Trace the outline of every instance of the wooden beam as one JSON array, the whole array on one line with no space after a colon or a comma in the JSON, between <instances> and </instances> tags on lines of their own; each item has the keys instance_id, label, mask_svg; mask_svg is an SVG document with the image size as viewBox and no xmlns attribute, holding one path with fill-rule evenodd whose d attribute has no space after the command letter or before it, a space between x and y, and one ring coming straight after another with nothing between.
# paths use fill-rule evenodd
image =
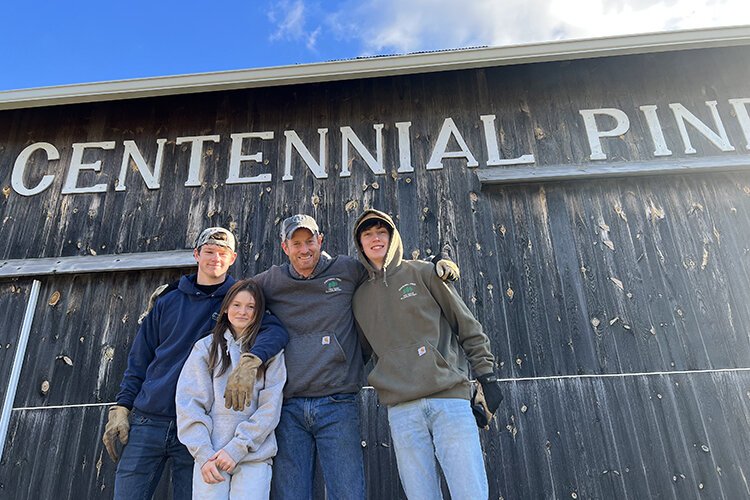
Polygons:
<instances>
[{"instance_id":1,"label":"wooden beam","mask_svg":"<svg viewBox=\"0 0 750 500\"><path fill-rule=\"evenodd\" d=\"M0 278L39 276L55 274L73 274L157 269L190 267L196 265L192 250L175 250L169 251L89 256L79 256L52 258L20 259L4 260L0 261Z\"/></svg>"},{"instance_id":2,"label":"wooden beam","mask_svg":"<svg viewBox=\"0 0 750 500\"><path fill-rule=\"evenodd\" d=\"M476 170L478 178L483 185L519 183L616 177L671 174L678 173L697 173L711 171L722 171L739 170L750 168L750 155L736 155L732 156L709 157L690 159L679 158L644 162L588 163L583 165L565 164L538 166L498 167L489 167Z\"/></svg>"}]
</instances>

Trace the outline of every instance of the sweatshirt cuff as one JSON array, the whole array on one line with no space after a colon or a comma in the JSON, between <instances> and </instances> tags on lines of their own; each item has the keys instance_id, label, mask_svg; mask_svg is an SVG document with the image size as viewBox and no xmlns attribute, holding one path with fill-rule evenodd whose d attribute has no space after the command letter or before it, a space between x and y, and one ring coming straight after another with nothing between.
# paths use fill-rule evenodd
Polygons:
<instances>
[{"instance_id":1,"label":"sweatshirt cuff","mask_svg":"<svg viewBox=\"0 0 750 500\"><path fill-rule=\"evenodd\" d=\"M235 437L223 448L232 458L237 464L246 456L249 451L248 446L244 444L236 437Z\"/></svg>"},{"instance_id":2,"label":"sweatshirt cuff","mask_svg":"<svg viewBox=\"0 0 750 500\"><path fill-rule=\"evenodd\" d=\"M260 359L262 364L264 364L268 361L268 357L265 353L261 352L257 352L251 348L248 353L252 354Z\"/></svg>"},{"instance_id":3,"label":"sweatshirt cuff","mask_svg":"<svg viewBox=\"0 0 750 500\"><path fill-rule=\"evenodd\" d=\"M201 467L215 454L214 450L207 446L205 447L201 447L194 458L196 464Z\"/></svg>"},{"instance_id":4,"label":"sweatshirt cuff","mask_svg":"<svg viewBox=\"0 0 750 500\"><path fill-rule=\"evenodd\" d=\"M128 410L132 410L133 408L133 404L131 403L126 402L122 401L117 401L115 404L119 406L121 406L127 408Z\"/></svg>"}]
</instances>

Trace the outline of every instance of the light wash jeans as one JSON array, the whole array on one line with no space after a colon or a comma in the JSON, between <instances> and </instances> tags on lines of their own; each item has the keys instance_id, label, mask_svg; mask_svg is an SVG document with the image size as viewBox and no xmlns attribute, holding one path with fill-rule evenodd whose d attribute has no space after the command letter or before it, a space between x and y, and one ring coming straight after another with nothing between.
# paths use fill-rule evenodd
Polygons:
<instances>
[{"instance_id":1,"label":"light wash jeans","mask_svg":"<svg viewBox=\"0 0 750 500\"><path fill-rule=\"evenodd\" d=\"M442 498L435 458L439 462L453 500L476 499L488 499L488 485L477 426L468 399L424 398L388 407L388 417L400 478L405 492L409 500L433 500Z\"/></svg>"},{"instance_id":2,"label":"light wash jeans","mask_svg":"<svg viewBox=\"0 0 750 500\"><path fill-rule=\"evenodd\" d=\"M201 467L196 463L194 467L193 478L193 498L203 500L269 500L272 471L271 465L265 462L240 462L235 468L231 475L223 471L221 473L226 481L214 484L205 483L201 474Z\"/></svg>"},{"instance_id":3,"label":"light wash jeans","mask_svg":"<svg viewBox=\"0 0 750 500\"><path fill-rule=\"evenodd\" d=\"M359 411L357 393L308 398L300 397L286 399L283 403L279 425L276 429L278 452L274 459L271 497L275 500L312 500L315 457L319 457L328 500L360 500L365 498L363 456L359 425Z\"/></svg>"}]
</instances>

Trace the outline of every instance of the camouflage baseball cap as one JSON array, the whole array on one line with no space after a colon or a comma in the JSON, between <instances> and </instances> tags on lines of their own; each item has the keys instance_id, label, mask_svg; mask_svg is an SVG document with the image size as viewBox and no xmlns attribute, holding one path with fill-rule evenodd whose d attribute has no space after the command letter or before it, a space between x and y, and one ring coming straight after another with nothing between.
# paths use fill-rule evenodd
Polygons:
<instances>
[{"instance_id":1,"label":"camouflage baseball cap","mask_svg":"<svg viewBox=\"0 0 750 500\"><path fill-rule=\"evenodd\" d=\"M235 250L235 236L228 230L221 227L212 227L204 230L197 239L195 246L196 249L206 244L211 244L228 248L234 252Z\"/></svg>"},{"instance_id":2,"label":"camouflage baseball cap","mask_svg":"<svg viewBox=\"0 0 750 500\"><path fill-rule=\"evenodd\" d=\"M314 218L308 215L302 214L297 214L284 220L281 227L281 237L282 241L290 239L295 231L301 228L305 228L311 231L313 235L318 234L319 232L319 228Z\"/></svg>"}]
</instances>

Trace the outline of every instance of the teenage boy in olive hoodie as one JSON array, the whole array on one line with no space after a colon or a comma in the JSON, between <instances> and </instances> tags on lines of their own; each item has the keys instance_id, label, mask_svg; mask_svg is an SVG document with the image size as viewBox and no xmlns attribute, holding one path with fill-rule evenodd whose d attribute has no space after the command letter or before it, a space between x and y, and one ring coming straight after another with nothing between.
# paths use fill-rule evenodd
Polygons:
<instances>
[{"instance_id":1,"label":"teenage boy in olive hoodie","mask_svg":"<svg viewBox=\"0 0 750 500\"><path fill-rule=\"evenodd\" d=\"M466 367L467 358L482 385L489 410L494 413L502 399L487 336L452 286L437 279L431 266L420 261L404 260L400 236L392 220L387 214L374 210L366 210L355 224L354 235L360 259L371 277L356 290L353 301L353 314L378 359L367 381L377 390L380 401L388 406L388 417L401 481L409 500L442 498L435 460L436 456L445 476L452 498L488 498L488 487L476 422L470 407L471 387Z\"/></svg>"}]
</instances>

